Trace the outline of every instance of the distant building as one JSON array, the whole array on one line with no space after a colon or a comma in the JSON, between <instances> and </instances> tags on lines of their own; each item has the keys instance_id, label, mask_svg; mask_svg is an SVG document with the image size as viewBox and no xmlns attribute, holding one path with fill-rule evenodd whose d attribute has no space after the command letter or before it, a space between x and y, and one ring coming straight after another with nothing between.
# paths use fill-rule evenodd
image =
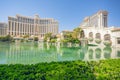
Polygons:
<instances>
[{"instance_id":1,"label":"distant building","mask_svg":"<svg viewBox=\"0 0 120 80\"><path fill-rule=\"evenodd\" d=\"M0 22L0 36L6 36L7 34L7 23L4 23Z\"/></svg>"},{"instance_id":2,"label":"distant building","mask_svg":"<svg viewBox=\"0 0 120 80\"><path fill-rule=\"evenodd\" d=\"M108 12L106 11L100 11L95 14L91 16L87 17L85 17L83 21L80 25L80 26L85 27L91 27L100 28L104 28L108 26L107 20L108 16Z\"/></svg>"},{"instance_id":3,"label":"distant building","mask_svg":"<svg viewBox=\"0 0 120 80\"><path fill-rule=\"evenodd\" d=\"M107 17L108 19L108 12L106 11L98 11L97 13L91 16L85 18L82 23L81 23L79 27L83 29L85 34L85 37L88 38L89 42L89 43L96 44L107 44L109 43L113 45L111 46L119 46L120 48L120 28L112 27L108 27L107 22L108 22Z\"/></svg>"},{"instance_id":4,"label":"distant building","mask_svg":"<svg viewBox=\"0 0 120 80\"><path fill-rule=\"evenodd\" d=\"M33 36L37 36L42 39L46 33L51 33L55 35L58 33L58 28L59 24L58 21L54 20L56 19L50 18L40 18L39 15L35 15L34 18L30 17L23 16L19 15L16 15L16 17L10 17L9 15L8 20L8 34L9 34L14 37L20 37L26 35Z\"/></svg>"}]
</instances>

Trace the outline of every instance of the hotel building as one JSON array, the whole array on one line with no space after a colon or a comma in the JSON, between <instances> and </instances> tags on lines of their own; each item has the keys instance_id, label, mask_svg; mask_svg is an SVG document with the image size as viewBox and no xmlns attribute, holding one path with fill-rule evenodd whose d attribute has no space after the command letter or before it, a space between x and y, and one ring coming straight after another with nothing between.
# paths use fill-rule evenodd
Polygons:
<instances>
[{"instance_id":1,"label":"hotel building","mask_svg":"<svg viewBox=\"0 0 120 80\"><path fill-rule=\"evenodd\" d=\"M0 22L0 36L6 36L7 34L7 23L4 23Z\"/></svg>"},{"instance_id":2,"label":"hotel building","mask_svg":"<svg viewBox=\"0 0 120 80\"><path fill-rule=\"evenodd\" d=\"M58 21L52 18L40 18L39 15L35 15L34 17L29 17L18 15L15 16L17 17L10 17L9 15L8 20L8 34L9 34L14 37L21 37L25 35L33 36L37 36L41 39L43 39L44 35L47 33L53 33L51 34L56 35L58 32L58 25L59 27Z\"/></svg>"},{"instance_id":3,"label":"hotel building","mask_svg":"<svg viewBox=\"0 0 120 80\"><path fill-rule=\"evenodd\" d=\"M102 11L99 11L95 14L91 16L87 17L86 16L82 22L79 27L83 29L85 34L85 36L89 41L89 43L96 44L107 44L109 43L113 45L111 46L120 46L120 28L112 27L108 27L108 22L107 24L108 20L108 12L106 11L100 10Z\"/></svg>"}]
</instances>

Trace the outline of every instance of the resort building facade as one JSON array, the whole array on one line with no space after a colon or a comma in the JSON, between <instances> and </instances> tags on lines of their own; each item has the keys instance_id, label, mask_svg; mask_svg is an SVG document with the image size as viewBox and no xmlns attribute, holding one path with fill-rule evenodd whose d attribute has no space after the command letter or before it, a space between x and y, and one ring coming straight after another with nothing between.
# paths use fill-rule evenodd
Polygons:
<instances>
[{"instance_id":1,"label":"resort building facade","mask_svg":"<svg viewBox=\"0 0 120 80\"><path fill-rule=\"evenodd\" d=\"M81 23L79 27L83 29L84 31L85 36L88 40L89 43L94 44L111 44L113 46L120 46L120 28L112 27L108 27L108 12L106 11L98 11L97 13L91 16L85 18L82 23Z\"/></svg>"},{"instance_id":2,"label":"resort building facade","mask_svg":"<svg viewBox=\"0 0 120 80\"><path fill-rule=\"evenodd\" d=\"M6 36L7 34L7 23L0 22L0 36Z\"/></svg>"},{"instance_id":3,"label":"resort building facade","mask_svg":"<svg viewBox=\"0 0 120 80\"><path fill-rule=\"evenodd\" d=\"M52 33L54 35L58 34L58 28L59 24L58 21L52 18L40 18L39 15L35 15L34 17L29 17L18 15L15 16L17 17L13 17L9 16L8 19L8 34L9 34L14 37L21 37L25 35L34 36L36 36L40 38L38 39L43 39L44 35L47 33Z\"/></svg>"}]
</instances>

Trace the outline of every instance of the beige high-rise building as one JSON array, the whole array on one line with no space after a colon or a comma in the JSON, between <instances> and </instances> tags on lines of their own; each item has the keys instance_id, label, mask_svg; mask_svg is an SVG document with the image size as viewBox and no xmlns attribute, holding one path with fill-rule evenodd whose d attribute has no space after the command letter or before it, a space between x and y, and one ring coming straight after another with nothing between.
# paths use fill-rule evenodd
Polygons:
<instances>
[{"instance_id":1,"label":"beige high-rise building","mask_svg":"<svg viewBox=\"0 0 120 80\"><path fill-rule=\"evenodd\" d=\"M58 25L59 27L58 21L54 20L56 19L50 18L40 18L39 15L35 15L34 17L29 17L18 15L15 16L17 17L10 17L9 15L8 20L8 34L9 34L14 37L20 37L26 35L33 36L37 36L42 39L46 33L53 33L51 34L56 35L58 32Z\"/></svg>"},{"instance_id":2,"label":"beige high-rise building","mask_svg":"<svg viewBox=\"0 0 120 80\"><path fill-rule=\"evenodd\" d=\"M7 23L0 22L0 36L6 36L7 34Z\"/></svg>"},{"instance_id":3,"label":"beige high-rise building","mask_svg":"<svg viewBox=\"0 0 120 80\"><path fill-rule=\"evenodd\" d=\"M106 11L100 10L102 11L99 11L95 14L91 16L87 17L85 17L83 21L80 25L82 27L89 27L102 28L108 27L108 22L107 24L108 20L107 22L108 16L108 12Z\"/></svg>"}]
</instances>

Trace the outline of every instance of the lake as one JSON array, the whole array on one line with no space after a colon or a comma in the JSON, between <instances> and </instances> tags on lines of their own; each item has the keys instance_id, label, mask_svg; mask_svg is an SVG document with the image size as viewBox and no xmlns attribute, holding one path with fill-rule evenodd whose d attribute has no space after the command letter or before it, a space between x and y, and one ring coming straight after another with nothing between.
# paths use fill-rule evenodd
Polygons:
<instances>
[{"instance_id":1,"label":"lake","mask_svg":"<svg viewBox=\"0 0 120 80\"><path fill-rule=\"evenodd\" d=\"M107 47L103 45L95 46L89 46L79 47L81 46L76 47L60 46L58 46L54 44L47 44L40 42L42 43L38 42L40 43L34 42L27 42L19 43L21 42L14 43L10 43L0 42L0 64L37 64L35 63L49 62L47 63L54 61L54 62L67 61L73 61L77 60L90 61L96 61L105 59L109 59L120 58L120 48L114 47L109 46Z\"/></svg>"}]
</instances>

